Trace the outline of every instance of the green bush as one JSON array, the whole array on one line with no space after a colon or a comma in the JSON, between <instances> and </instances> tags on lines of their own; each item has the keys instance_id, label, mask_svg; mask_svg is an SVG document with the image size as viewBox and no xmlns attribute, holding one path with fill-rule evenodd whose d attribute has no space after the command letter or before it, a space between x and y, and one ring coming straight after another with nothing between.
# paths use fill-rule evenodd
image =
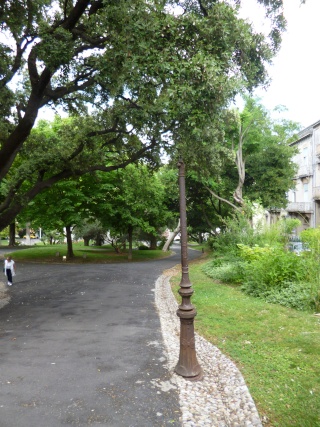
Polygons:
<instances>
[{"instance_id":1,"label":"green bush","mask_svg":"<svg viewBox=\"0 0 320 427\"><path fill-rule=\"evenodd\" d=\"M225 221L225 230L210 240L210 247L218 257L206 264L203 270L210 277L225 283L236 283L241 284L241 288L246 294L264 299L268 302L279 304L299 310L307 310L314 309L320 312L320 228L307 230L301 233L301 240L306 243L310 251L301 253L300 256L286 250L293 230L301 222L297 220L281 220L272 226L255 230L250 225L250 221L243 215L238 213Z\"/></svg>"},{"instance_id":2,"label":"green bush","mask_svg":"<svg viewBox=\"0 0 320 427\"><path fill-rule=\"evenodd\" d=\"M208 243L210 248L216 252L225 254L226 250L230 253L236 253L237 249L236 245L239 243L250 245L254 244L256 240L257 233L253 230L247 217L241 213L236 213L231 217L225 220L225 228L218 234L208 239Z\"/></svg>"},{"instance_id":3,"label":"green bush","mask_svg":"<svg viewBox=\"0 0 320 427\"><path fill-rule=\"evenodd\" d=\"M149 250L149 247L145 245L139 245L138 248L140 250Z\"/></svg>"},{"instance_id":4,"label":"green bush","mask_svg":"<svg viewBox=\"0 0 320 427\"><path fill-rule=\"evenodd\" d=\"M319 257L320 255L320 227L316 228L310 228L305 230L301 232L300 237L302 242L306 244L307 246L313 253Z\"/></svg>"},{"instance_id":5,"label":"green bush","mask_svg":"<svg viewBox=\"0 0 320 427\"><path fill-rule=\"evenodd\" d=\"M301 221L294 219L289 219L281 220L269 227L254 229L248 217L241 213L237 213L225 220L225 227L220 233L208 240L209 246L213 251L224 254L226 251L235 253L237 249L237 245L242 244L252 247L255 245L262 247L266 246L277 247L285 247L289 240L293 230Z\"/></svg>"},{"instance_id":6,"label":"green bush","mask_svg":"<svg viewBox=\"0 0 320 427\"><path fill-rule=\"evenodd\" d=\"M279 304L283 306L289 307L298 310L306 311L311 309L315 309L315 297L312 293L312 284L308 283L283 283L283 287L280 289L273 289L265 293L262 297L266 302Z\"/></svg>"},{"instance_id":7,"label":"green bush","mask_svg":"<svg viewBox=\"0 0 320 427\"><path fill-rule=\"evenodd\" d=\"M241 290L247 294L265 300L266 302L278 304L299 310L320 310L320 294L317 284L309 279L310 277L309 271L311 268L312 258L309 252L299 256L293 253L277 248L255 246L251 247L239 244L238 247L241 258L229 253L227 255L219 257L213 259L202 267L203 272L213 279L228 284L241 284Z\"/></svg>"},{"instance_id":8,"label":"green bush","mask_svg":"<svg viewBox=\"0 0 320 427\"><path fill-rule=\"evenodd\" d=\"M241 283L242 279L243 279L244 263L243 261L231 262L223 262L220 258L220 264L213 262L208 263L203 266L203 270L207 275L215 280L221 281L225 283Z\"/></svg>"},{"instance_id":9,"label":"green bush","mask_svg":"<svg viewBox=\"0 0 320 427\"><path fill-rule=\"evenodd\" d=\"M268 255L272 255L272 253L274 249L268 246L260 247L262 246L255 245L252 247L242 244L237 244L237 246L240 252L239 253L241 258L249 262L260 259L262 257L260 256Z\"/></svg>"},{"instance_id":10,"label":"green bush","mask_svg":"<svg viewBox=\"0 0 320 427\"><path fill-rule=\"evenodd\" d=\"M273 248L271 252L261 252L258 258L247 264L245 271L245 279L241 288L248 294L256 296L263 296L266 291L270 291L272 289L280 289L285 286L286 283L294 283L303 280L304 276L304 265L300 257L293 253L282 250L281 249Z\"/></svg>"}]
</instances>

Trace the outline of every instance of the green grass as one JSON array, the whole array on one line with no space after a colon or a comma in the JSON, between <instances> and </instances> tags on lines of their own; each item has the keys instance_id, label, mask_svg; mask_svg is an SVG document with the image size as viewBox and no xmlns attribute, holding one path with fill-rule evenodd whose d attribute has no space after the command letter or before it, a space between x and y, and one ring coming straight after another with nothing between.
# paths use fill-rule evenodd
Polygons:
<instances>
[{"instance_id":1,"label":"green grass","mask_svg":"<svg viewBox=\"0 0 320 427\"><path fill-rule=\"evenodd\" d=\"M225 354L235 362L242 373L258 408L261 417L266 417L270 421L265 425L277 427L316 427L320 425L320 318L308 313L300 312L273 304L269 304L255 298L244 295L238 288L216 283L201 271L201 265L197 263L190 266L190 278L195 292L191 300L198 312L195 322L196 331L216 346ZM179 276L172 279L176 291L178 287Z\"/></svg>"},{"instance_id":2,"label":"green grass","mask_svg":"<svg viewBox=\"0 0 320 427\"><path fill-rule=\"evenodd\" d=\"M117 254L111 246L104 246L100 247L92 246L85 246L80 243L75 243L73 246L74 257L66 262L71 263L103 263L128 262L128 251L124 251L120 254ZM12 253L11 254L16 262L44 262L42 263L63 262L62 257L67 255L67 244L60 244L58 245L38 245L18 250ZM133 257L132 261L145 261L167 257L169 253L162 252L161 250L133 250ZM8 248L8 252L6 255L10 253L10 248Z\"/></svg>"},{"instance_id":3,"label":"green grass","mask_svg":"<svg viewBox=\"0 0 320 427\"><path fill-rule=\"evenodd\" d=\"M188 242L188 246L193 249L203 252L209 251L208 250L208 248L206 243L198 244L200 243L194 242Z\"/></svg>"}]
</instances>

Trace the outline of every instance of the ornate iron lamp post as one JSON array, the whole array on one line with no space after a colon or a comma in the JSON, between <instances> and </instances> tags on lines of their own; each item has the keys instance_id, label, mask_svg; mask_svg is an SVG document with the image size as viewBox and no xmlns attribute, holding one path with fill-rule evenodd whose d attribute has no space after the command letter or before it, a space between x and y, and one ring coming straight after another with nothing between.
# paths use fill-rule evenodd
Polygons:
<instances>
[{"instance_id":1,"label":"ornate iron lamp post","mask_svg":"<svg viewBox=\"0 0 320 427\"><path fill-rule=\"evenodd\" d=\"M180 319L180 351L179 360L174 372L190 380L200 380L203 376L202 370L197 360L195 346L194 323L194 318L197 314L195 309L191 302L191 297L193 293L192 285L189 279L188 264L187 241L187 229L186 206L185 181L185 166L181 158L178 163L179 173L180 207L181 235L181 255L182 275L179 293L182 298L182 302L177 311L177 314Z\"/></svg>"}]
</instances>

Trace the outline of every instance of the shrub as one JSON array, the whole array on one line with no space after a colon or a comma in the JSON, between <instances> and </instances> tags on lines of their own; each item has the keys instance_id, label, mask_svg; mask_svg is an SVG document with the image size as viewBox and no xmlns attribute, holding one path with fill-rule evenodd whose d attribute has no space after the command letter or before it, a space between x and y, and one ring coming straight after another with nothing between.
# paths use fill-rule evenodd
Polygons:
<instances>
[{"instance_id":1,"label":"shrub","mask_svg":"<svg viewBox=\"0 0 320 427\"><path fill-rule=\"evenodd\" d=\"M260 259L262 256L267 255L272 255L273 249L268 246L263 247L256 245L252 247L242 244L238 244L237 246L240 251L239 253L241 258L249 262Z\"/></svg>"},{"instance_id":2,"label":"shrub","mask_svg":"<svg viewBox=\"0 0 320 427\"><path fill-rule=\"evenodd\" d=\"M320 256L320 227L316 228L310 228L305 230L301 232L300 237L302 242L306 244L310 250L314 252L315 255Z\"/></svg>"},{"instance_id":3,"label":"shrub","mask_svg":"<svg viewBox=\"0 0 320 427\"><path fill-rule=\"evenodd\" d=\"M265 293L263 299L267 302L271 303L275 303L298 310L306 311L312 309L316 308L316 296L312 294L312 284L308 283L286 283L288 284L283 284L283 288L279 289L273 289Z\"/></svg>"},{"instance_id":4,"label":"shrub","mask_svg":"<svg viewBox=\"0 0 320 427\"><path fill-rule=\"evenodd\" d=\"M285 247L289 240L293 230L295 228L300 224L300 221L296 219L289 219L281 220L271 226L261 227L258 229L254 229L246 216L241 213L235 213L232 217L225 220L225 229L219 234L210 238L208 242L211 249L222 254L226 251L235 252L238 244L243 244L251 247L255 245L262 247L268 245L274 247Z\"/></svg>"},{"instance_id":5,"label":"shrub","mask_svg":"<svg viewBox=\"0 0 320 427\"><path fill-rule=\"evenodd\" d=\"M301 233L301 240L306 243L310 251L301 253L300 256L286 250L292 231L300 222L299 220L283 220L266 229L254 230L250 227L248 220L242 214L237 214L227 220L225 230L210 240L210 246L219 256L206 265L203 269L206 274L212 278L227 283L240 283L243 291L247 294L264 299L268 302L279 304L299 310L307 310L314 309L320 312L320 229L309 229Z\"/></svg>"},{"instance_id":6,"label":"shrub","mask_svg":"<svg viewBox=\"0 0 320 427\"><path fill-rule=\"evenodd\" d=\"M216 259L220 262L213 262L208 263L203 266L203 270L207 275L215 280L219 280L225 283L240 283L243 279L244 263L243 261L231 262L226 262L220 259Z\"/></svg>"},{"instance_id":7,"label":"shrub","mask_svg":"<svg viewBox=\"0 0 320 427\"><path fill-rule=\"evenodd\" d=\"M225 220L225 228L218 234L208 239L208 243L211 249L220 253L225 253L226 249L231 253L236 253L237 249L236 245L239 243L250 245L255 243L256 235L255 231L253 230L247 217L241 213L236 213L231 217Z\"/></svg>"},{"instance_id":8,"label":"shrub","mask_svg":"<svg viewBox=\"0 0 320 427\"><path fill-rule=\"evenodd\" d=\"M290 252L286 252L280 249L274 248L270 251L262 252L258 258L247 264L245 271L245 279L243 283L242 289L248 294L256 296L262 296L265 292L275 288L281 289L285 283L292 282L290 283L298 282L304 278L304 272L303 263L297 255Z\"/></svg>"},{"instance_id":9,"label":"shrub","mask_svg":"<svg viewBox=\"0 0 320 427\"><path fill-rule=\"evenodd\" d=\"M145 245L141 245L137 247L139 248L137 249L142 250L149 250L149 247Z\"/></svg>"},{"instance_id":10,"label":"shrub","mask_svg":"<svg viewBox=\"0 0 320 427\"><path fill-rule=\"evenodd\" d=\"M246 294L263 299L267 302L278 304L298 310L320 310L320 293L316 282L308 279L311 276L309 271L312 260L310 253L306 253L300 256L283 250L278 248L238 245L241 259L233 254L228 253L227 255L219 257L213 259L202 267L204 273L213 279L218 280L224 283L236 284L242 284L241 288Z\"/></svg>"}]
</instances>

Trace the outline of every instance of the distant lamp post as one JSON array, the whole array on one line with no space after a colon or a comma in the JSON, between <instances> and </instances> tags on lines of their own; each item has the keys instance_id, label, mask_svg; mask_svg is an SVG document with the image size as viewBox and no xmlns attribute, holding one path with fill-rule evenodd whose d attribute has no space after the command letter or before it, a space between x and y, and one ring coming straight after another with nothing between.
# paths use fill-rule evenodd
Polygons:
<instances>
[{"instance_id":1,"label":"distant lamp post","mask_svg":"<svg viewBox=\"0 0 320 427\"><path fill-rule=\"evenodd\" d=\"M197 360L195 347L194 318L197 314L194 307L191 303L191 297L193 293L192 285L189 279L188 264L187 241L187 229L186 206L185 181L185 165L181 158L178 163L179 173L180 207L181 235L181 254L182 276L180 284L179 294L182 298L182 302L177 311L177 315L180 319L180 351L179 360L175 370L176 373L189 380L201 380L203 377L202 369Z\"/></svg>"}]
</instances>

